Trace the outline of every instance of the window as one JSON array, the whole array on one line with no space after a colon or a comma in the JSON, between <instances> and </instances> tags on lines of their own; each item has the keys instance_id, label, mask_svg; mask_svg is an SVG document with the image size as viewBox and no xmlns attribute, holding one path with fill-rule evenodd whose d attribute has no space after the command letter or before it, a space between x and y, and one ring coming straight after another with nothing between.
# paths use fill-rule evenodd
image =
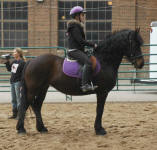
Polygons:
<instances>
[{"instance_id":1,"label":"window","mask_svg":"<svg viewBox=\"0 0 157 150\"><path fill-rule=\"evenodd\" d=\"M85 25L86 27L86 39L90 41L96 42L98 43L104 39L106 35L110 33L112 29L112 6L108 5L108 1L100 0L77 0L78 1L74 0L69 1L65 0L59 0L58 3L59 24L58 29L59 27L58 36L59 34L58 39L59 46L67 47L67 39L65 35L66 29L67 28L66 24L69 19L70 21L70 18L69 13L71 8L78 5L81 6L87 10L86 21Z\"/></svg>"},{"instance_id":2,"label":"window","mask_svg":"<svg viewBox=\"0 0 157 150\"><path fill-rule=\"evenodd\" d=\"M84 2L82 1L78 1L74 0L72 1L68 1L60 0L58 3L59 12L58 15L59 13L58 18L59 22L58 29L59 29L58 34L58 43L59 43L58 45L60 46L67 47L66 28L67 30L67 21L71 19L69 13L71 8L78 5L83 7L84 6Z\"/></svg>"},{"instance_id":3,"label":"window","mask_svg":"<svg viewBox=\"0 0 157 150\"><path fill-rule=\"evenodd\" d=\"M110 33L112 30L112 6L110 6L108 5L108 1L104 1L100 0L98 1L87 1L86 4L87 15L86 18L86 24L87 40L94 41L96 41L98 43L104 39L106 35Z\"/></svg>"},{"instance_id":4,"label":"window","mask_svg":"<svg viewBox=\"0 0 157 150\"><path fill-rule=\"evenodd\" d=\"M2 13L0 13L0 46L3 47L24 47L28 46L28 15L27 4L27 0L16 0L14 1L9 0L5 1L0 1L0 9ZM2 19L3 17L3 21Z\"/></svg>"}]
</instances>

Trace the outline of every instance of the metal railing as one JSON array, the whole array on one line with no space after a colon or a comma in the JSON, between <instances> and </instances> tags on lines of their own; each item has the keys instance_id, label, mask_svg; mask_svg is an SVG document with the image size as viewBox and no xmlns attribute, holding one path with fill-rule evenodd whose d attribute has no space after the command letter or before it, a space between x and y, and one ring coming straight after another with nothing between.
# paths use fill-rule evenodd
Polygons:
<instances>
[{"instance_id":1,"label":"metal railing","mask_svg":"<svg viewBox=\"0 0 157 150\"><path fill-rule=\"evenodd\" d=\"M114 87L113 91L157 91L157 88L154 86L157 86L157 82L147 84L146 82L140 83L141 82L136 82L134 81L145 80L157 80L157 78L149 78L149 73L152 72L157 72L157 70L153 71L149 71L149 65L157 65L157 63L153 63L145 62L145 66L147 66L143 68L146 70L137 70L133 69L128 71L123 70L119 70L118 75L117 82L115 88ZM63 50L64 52L64 56L66 56L66 48L58 46L59 47L21 47L23 50L28 49L36 49L34 50L41 49L56 49ZM1 46L0 50L7 50L15 48L13 47L8 47L2 48ZM132 66L131 63L121 63L121 66ZM10 73L0 73L0 76L10 76ZM142 55L145 57L148 57L152 55L157 55L157 54L149 54L147 53ZM2 79L1 77L0 82L9 82L9 79ZM68 95L66 95L66 100L72 100L72 97ZM152 45L146 44L145 43L144 47L151 46L157 46L157 44ZM0 87L11 87L8 85L0 85ZM9 90L0 90L0 92L9 92ZM26 56L26 58L33 58L36 56ZM55 90L49 90L49 92L58 92ZM0 68L6 67L4 65L0 65ZM122 73L126 77L120 77ZM141 74L145 74L145 77L141 77ZM131 74L129 78L127 74ZM149 60L148 58L147 60Z\"/></svg>"},{"instance_id":2,"label":"metal railing","mask_svg":"<svg viewBox=\"0 0 157 150\"><path fill-rule=\"evenodd\" d=\"M39 49L56 49L59 50L57 49L62 50L64 51L64 57L66 57L67 52L66 54L66 49L65 47L57 46L53 47L55 46L51 47L19 47L23 50L28 49L38 50ZM14 49L16 47L0 47L0 53L2 49L3 50L5 51ZM66 100L68 100L72 101L72 96L70 95L66 95ZM0 82L5 82L9 83L9 79L0 79ZM0 76L7 76L5 75L10 76L10 73L0 73ZM0 85L0 87L4 88L6 87L10 87L10 85ZM34 58L37 56L24 56L27 58ZM10 90L0 90L0 92L10 92ZM59 92L56 90L48 90L48 92ZM4 68L3 67L5 68L5 65L0 64L0 68Z\"/></svg>"},{"instance_id":3,"label":"metal railing","mask_svg":"<svg viewBox=\"0 0 157 150\"><path fill-rule=\"evenodd\" d=\"M157 73L157 67L156 70L150 71L149 68L150 65L157 65L157 63L153 63L145 62L144 69L139 70L133 69L135 70L123 71L123 70L118 72L118 76L116 85L113 91L145 91L157 91L157 87L156 89L157 83L157 77L153 78L150 78L149 75L152 72ZM144 57L157 56L157 54L154 54L147 53L143 54ZM128 74L132 74L132 77L122 77L118 77L122 74ZM143 47L152 46L157 46L157 44L144 44ZM126 66L124 65L131 66L131 63L121 63L121 66ZM141 77L141 76L145 74L145 77ZM146 59L149 60L149 58ZM121 84L120 82L121 80ZM157 52L157 49L156 50Z\"/></svg>"}]
</instances>

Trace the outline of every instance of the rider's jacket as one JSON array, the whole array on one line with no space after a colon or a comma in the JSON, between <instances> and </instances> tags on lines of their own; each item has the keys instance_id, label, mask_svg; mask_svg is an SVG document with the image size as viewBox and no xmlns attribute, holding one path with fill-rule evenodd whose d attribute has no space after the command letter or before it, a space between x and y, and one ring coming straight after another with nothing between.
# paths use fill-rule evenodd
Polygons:
<instances>
[{"instance_id":1,"label":"rider's jacket","mask_svg":"<svg viewBox=\"0 0 157 150\"><path fill-rule=\"evenodd\" d=\"M75 49L80 50L84 52L84 48L85 46L94 47L94 44L85 40L84 25L78 21L76 20L72 20L68 22L67 25L67 29L68 43L69 49L73 49L71 50Z\"/></svg>"}]
</instances>

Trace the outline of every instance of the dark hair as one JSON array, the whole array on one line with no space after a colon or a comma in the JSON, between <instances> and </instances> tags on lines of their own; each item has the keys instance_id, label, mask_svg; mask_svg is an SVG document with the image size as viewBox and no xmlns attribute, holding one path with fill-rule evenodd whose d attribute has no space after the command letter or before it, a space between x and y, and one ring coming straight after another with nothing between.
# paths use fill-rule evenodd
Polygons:
<instances>
[{"instance_id":1,"label":"dark hair","mask_svg":"<svg viewBox=\"0 0 157 150\"><path fill-rule=\"evenodd\" d=\"M79 13L72 14L71 16L74 20L76 16L81 16L79 15L83 12L79 12Z\"/></svg>"}]
</instances>

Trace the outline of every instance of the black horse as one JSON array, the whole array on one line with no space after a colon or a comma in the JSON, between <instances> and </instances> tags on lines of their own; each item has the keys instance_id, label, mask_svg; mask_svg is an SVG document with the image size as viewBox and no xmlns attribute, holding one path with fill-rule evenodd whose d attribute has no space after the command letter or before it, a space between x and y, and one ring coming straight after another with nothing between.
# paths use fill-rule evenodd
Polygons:
<instances>
[{"instance_id":1,"label":"black horse","mask_svg":"<svg viewBox=\"0 0 157 150\"><path fill-rule=\"evenodd\" d=\"M135 68L142 68L144 65L144 59L141 50L141 46L143 42L142 38L139 33L139 29L134 30L123 30L115 32L105 38L107 39L101 43L94 52L94 56L98 59L101 65L101 70L92 80L93 83L99 87L94 90L86 93L83 93L80 88L80 80L73 77L69 77L62 72L63 58L55 55L49 54L42 55L33 59L27 63L23 71L22 88L21 104L19 110L19 117L16 128L18 131L18 133L25 133L26 131L24 125L25 114L29 106L31 106L36 116L36 127L39 132L48 132L47 128L43 124L41 113L41 108L47 92L49 86L51 85L59 91L66 94L73 95L78 95L97 94L97 101L96 116L94 128L97 135L102 135L107 134L105 130L102 126L102 118L104 107L105 102L108 94L114 87L116 83L118 69L124 55L133 64Z\"/></svg>"}]
</instances>

